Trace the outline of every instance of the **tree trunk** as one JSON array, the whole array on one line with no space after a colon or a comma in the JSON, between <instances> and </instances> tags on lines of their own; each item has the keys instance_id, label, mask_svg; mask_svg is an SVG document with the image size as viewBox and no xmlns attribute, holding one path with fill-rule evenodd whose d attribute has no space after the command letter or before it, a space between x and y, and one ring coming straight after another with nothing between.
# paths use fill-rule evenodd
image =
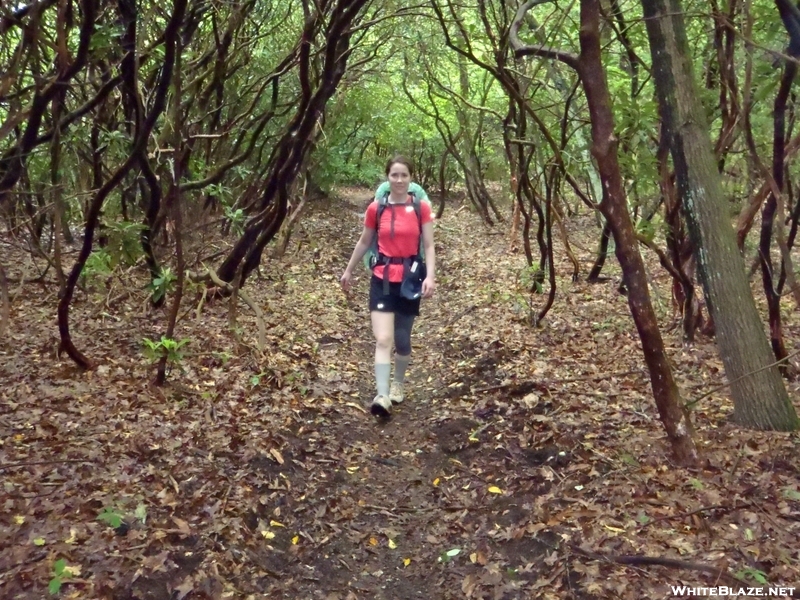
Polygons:
<instances>
[{"instance_id":1,"label":"tree trunk","mask_svg":"<svg viewBox=\"0 0 800 600\"><path fill-rule=\"evenodd\" d=\"M526 13L539 0L528 0L518 10L509 32L509 39L517 57L535 55L558 60L577 70L583 85L590 113L592 144L592 153L596 160L601 179L603 194L599 209L608 222L615 240L616 256L622 268L624 281L628 288L628 303L641 341L656 404L676 458L681 464L695 464L698 457L693 437L693 430L687 409L682 403L677 385L673 377L650 298L645 268L638 250L638 242L628 210L617 154L618 140L614 132L614 123L609 92L601 60L599 0L581 0L580 56L547 47L523 45L518 36L518 31Z\"/></svg>"},{"instance_id":2,"label":"tree trunk","mask_svg":"<svg viewBox=\"0 0 800 600\"><path fill-rule=\"evenodd\" d=\"M775 187L762 209L762 220L759 241L759 253L763 287L767 301L770 341L775 358L783 363L778 367L785 376L789 371L787 361L788 354L783 337L780 309L781 296L776 289L771 251L775 218L778 208L779 194L782 194L784 185L785 117L788 96L797 71L795 63L787 61L774 104L773 119L773 167L772 176L775 183Z\"/></svg>"},{"instance_id":3,"label":"tree trunk","mask_svg":"<svg viewBox=\"0 0 800 600\"><path fill-rule=\"evenodd\" d=\"M701 280L715 325L718 343L733 397L735 421L745 426L762 429L793 430L798 427L798 420L772 356L746 277L743 259L738 250L722 193L719 174L712 150L708 127L693 75L680 0L642 0L653 63L654 78L661 114L669 139L678 185L687 219L689 233L694 243Z\"/></svg>"},{"instance_id":4,"label":"tree trunk","mask_svg":"<svg viewBox=\"0 0 800 600\"><path fill-rule=\"evenodd\" d=\"M601 60L599 21L599 0L581 0L580 53L578 71L583 84L591 117L592 151L598 166L603 187L603 197L599 207L608 222L615 239L615 254L622 268L624 281L628 289L628 303L642 343L643 351L650 375L651 384L660 416L671 442L676 459L682 464L691 464L697 461L697 450L692 436L693 430L687 409L683 406L659 330L656 316L651 303L644 264L638 249L638 243L627 206L617 153L618 142L615 132L609 92Z\"/></svg>"},{"instance_id":5,"label":"tree trunk","mask_svg":"<svg viewBox=\"0 0 800 600\"><path fill-rule=\"evenodd\" d=\"M185 164L188 156L185 152L183 141L183 123L181 117L181 103L183 91L182 61L183 43L179 36L176 43L174 70L172 85L173 91L171 117L173 136L173 177L167 208L173 215L176 259L176 284L172 303L168 317L168 322L164 337L169 340L174 340L177 321L184 290L185 264L183 249L183 241L181 199L180 185ZM163 353L158 363L155 381L156 385L163 386L166 381L168 363L170 359L169 353L163 348Z\"/></svg>"},{"instance_id":6,"label":"tree trunk","mask_svg":"<svg viewBox=\"0 0 800 600\"><path fill-rule=\"evenodd\" d=\"M0 341L2 341L5 337L10 328L10 302L8 288L8 282L4 266L0 263Z\"/></svg>"},{"instance_id":7,"label":"tree trunk","mask_svg":"<svg viewBox=\"0 0 800 600\"><path fill-rule=\"evenodd\" d=\"M588 276L586 280L590 283L595 283L601 281L600 277L608 252L608 247L611 235L611 230L608 222L606 222L602 230L600 240L597 256Z\"/></svg>"},{"instance_id":8,"label":"tree trunk","mask_svg":"<svg viewBox=\"0 0 800 600\"><path fill-rule=\"evenodd\" d=\"M442 155L439 166L439 203L435 214L435 218L438 219L442 218L446 201L447 193L446 170L448 151L445 151Z\"/></svg>"}]
</instances>

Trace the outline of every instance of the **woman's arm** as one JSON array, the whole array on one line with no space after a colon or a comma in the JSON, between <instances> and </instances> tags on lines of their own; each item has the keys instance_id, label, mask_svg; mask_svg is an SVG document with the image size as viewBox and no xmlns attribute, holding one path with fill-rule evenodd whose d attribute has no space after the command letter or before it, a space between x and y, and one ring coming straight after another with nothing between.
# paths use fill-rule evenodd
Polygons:
<instances>
[{"instance_id":1,"label":"woman's arm","mask_svg":"<svg viewBox=\"0 0 800 600\"><path fill-rule=\"evenodd\" d=\"M368 250L375 236L376 230L365 226L352 254L341 280L341 285L346 292L350 286L350 282L354 268L363 257Z\"/></svg>"}]
</instances>

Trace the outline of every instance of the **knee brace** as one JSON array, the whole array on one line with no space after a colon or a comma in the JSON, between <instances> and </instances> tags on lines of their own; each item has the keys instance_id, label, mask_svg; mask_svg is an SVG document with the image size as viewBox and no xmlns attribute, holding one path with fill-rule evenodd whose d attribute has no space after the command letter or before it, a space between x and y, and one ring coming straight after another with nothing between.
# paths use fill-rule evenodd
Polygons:
<instances>
[{"instance_id":1,"label":"knee brace","mask_svg":"<svg viewBox=\"0 0 800 600\"><path fill-rule=\"evenodd\" d=\"M395 314L395 329L394 333L395 349L397 354L405 356L410 355L412 350L411 345L411 331L415 317L412 315L401 315Z\"/></svg>"}]
</instances>

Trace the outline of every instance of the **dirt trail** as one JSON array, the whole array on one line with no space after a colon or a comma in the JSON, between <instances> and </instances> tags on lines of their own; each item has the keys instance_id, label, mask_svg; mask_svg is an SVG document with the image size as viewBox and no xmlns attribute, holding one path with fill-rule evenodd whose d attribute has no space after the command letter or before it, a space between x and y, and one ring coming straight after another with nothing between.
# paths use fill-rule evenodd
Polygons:
<instances>
[{"instance_id":1,"label":"dirt trail","mask_svg":"<svg viewBox=\"0 0 800 600\"><path fill-rule=\"evenodd\" d=\"M406 402L395 408L390 420L375 419L365 409L375 392L372 371L373 342L366 308L366 274L362 271L352 299L353 312L345 316L355 324L340 323L342 330L354 332L345 345L335 345L333 352L324 352L322 364L335 373L357 353L360 369L345 382L356 392L332 396L334 403L324 417L330 429L324 434L328 441L314 453L328 465L325 482L309 483L316 491L304 490L304 496L316 496L305 512L313 511L324 523L326 515L332 518L331 527L344 520L343 530L327 537L307 552L297 552L298 562L288 569L301 580L314 581L320 598L372 598L392 600L461 597L457 592L471 562L479 561L474 533L480 528L478 514L486 505L452 495L457 486L483 493L493 483L470 471L468 457L480 446L481 424L467 413L454 418L452 395L446 392L447 344L441 344L447 322L447 289L440 290L436 300L423 302L422 315L416 322L413 337L413 361L409 373ZM286 589L284 580L271 587L267 597ZM541 545L530 545L529 559L542 555ZM519 560L509 567L524 567L526 563Z\"/></svg>"}]
</instances>

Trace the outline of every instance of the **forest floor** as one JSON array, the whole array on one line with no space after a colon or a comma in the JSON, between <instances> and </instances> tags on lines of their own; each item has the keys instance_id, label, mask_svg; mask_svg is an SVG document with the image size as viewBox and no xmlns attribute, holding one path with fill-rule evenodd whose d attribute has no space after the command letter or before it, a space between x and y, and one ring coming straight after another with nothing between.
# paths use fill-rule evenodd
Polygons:
<instances>
[{"instance_id":1,"label":"forest floor","mask_svg":"<svg viewBox=\"0 0 800 600\"><path fill-rule=\"evenodd\" d=\"M235 336L229 325L229 301L200 301L199 289L188 289L175 337L188 339L185 356L162 389L151 384L155 370L142 353L142 339L162 337L167 309L150 309L143 269L122 270L76 296L70 321L76 345L101 366L85 374L57 352L56 283L12 285L11 331L0 343L0 599L42 599L54 590L62 598L166 599L378 599L675 598L670 586L793 586L800 597L800 439L797 434L752 432L731 425L732 406L723 389L699 400L693 410L704 466L691 471L674 465L655 407L625 296L618 291L619 268L610 257L604 283L571 282L569 263L559 263L558 290L553 308L538 329L529 325L529 298L538 311L546 296L525 293L523 254L509 252L507 236L485 228L470 211L449 208L436 227L438 274L437 296L425 302L413 334L414 353L407 398L389 421L376 421L365 407L373 395L372 342L366 299L368 277L362 268L352 296L345 298L337 282L358 235L368 190L357 190L311 209L282 260L267 258L245 289L266 312L266 348L258 352L256 319L240 301ZM647 255L654 300L684 399L695 400L725 380L713 339L684 346L670 300L669 276ZM570 218L568 228L585 280L598 236L592 217ZM0 252L12 278L31 273L20 250L0 239ZM796 345L800 339L800 318L787 297L786 339ZM197 238L188 243L205 257L225 244ZM795 402L800 399L798 382L787 382Z\"/></svg>"}]
</instances>

